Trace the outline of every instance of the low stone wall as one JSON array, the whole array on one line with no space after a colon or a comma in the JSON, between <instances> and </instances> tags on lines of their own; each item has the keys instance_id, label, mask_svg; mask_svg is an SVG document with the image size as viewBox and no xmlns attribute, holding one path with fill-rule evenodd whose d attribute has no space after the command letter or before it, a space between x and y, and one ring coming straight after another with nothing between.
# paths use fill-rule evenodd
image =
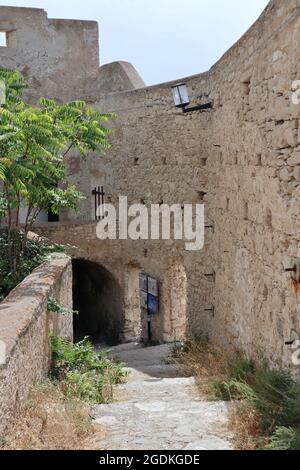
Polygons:
<instances>
[{"instance_id":1,"label":"low stone wall","mask_svg":"<svg viewBox=\"0 0 300 470\"><path fill-rule=\"evenodd\" d=\"M70 258L65 255L53 255L52 260L38 268L17 287L11 293L0 305L0 412L0 436L4 434L9 426L13 421L20 406L27 399L29 391L34 382L48 376L51 359L51 353L49 345L49 332L64 337L72 338L72 317L47 312L47 299L51 296L55 297L61 304L68 308L72 308L72 270Z\"/></svg>"}]
</instances>

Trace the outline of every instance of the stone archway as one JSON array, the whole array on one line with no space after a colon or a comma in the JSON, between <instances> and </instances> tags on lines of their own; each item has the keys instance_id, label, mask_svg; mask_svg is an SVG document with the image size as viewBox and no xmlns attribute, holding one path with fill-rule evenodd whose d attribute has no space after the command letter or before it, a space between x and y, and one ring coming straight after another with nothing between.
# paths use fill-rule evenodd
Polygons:
<instances>
[{"instance_id":1,"label":"stone archway","mask_svg":"<svg viewBox=\"0 0 300 470\"><path fill-rule=\"evenodd\" d=\"M105 268L97 263L83 259L73 259L73 308L80 313L74 316L74 337L76 342L87 336L95 343L105 343L109 345L113 345L122 341L124 333L124 315L121 297L121 289L119 284L109 271Z\"/></svg>"}]
</instances>

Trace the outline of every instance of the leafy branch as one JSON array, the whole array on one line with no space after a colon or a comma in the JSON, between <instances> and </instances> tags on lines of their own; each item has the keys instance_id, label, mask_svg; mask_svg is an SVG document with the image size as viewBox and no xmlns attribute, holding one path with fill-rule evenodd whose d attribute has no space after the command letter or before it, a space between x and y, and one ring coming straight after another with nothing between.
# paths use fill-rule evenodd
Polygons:
<instances>
[{"instance_id":1,"label":"leafy branch","mask_svg":"<svg viewBox=\"0 0 300 470\"><path fill-rule=\"evenodd\" d=\"M47 308L49 312L57 313L65 316L69 315L73 315L73 314L77 315L80 313L79 312L69 308L67 308L60 304L55 298L51 297L49 297L47 304Z\"/></svg>"}]
</instances>

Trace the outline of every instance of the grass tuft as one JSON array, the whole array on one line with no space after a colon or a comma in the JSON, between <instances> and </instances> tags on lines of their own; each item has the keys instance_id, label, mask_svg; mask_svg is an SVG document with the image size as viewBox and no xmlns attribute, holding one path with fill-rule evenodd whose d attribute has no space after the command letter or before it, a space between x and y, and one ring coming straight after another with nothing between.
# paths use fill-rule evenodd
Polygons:
<instances>
[{"instance_id":1,"label":"grass tuft","mask_svg":"<svg viewBox=\"0 0 300 470\"><path fill-rule=\"evenodd\" d=\"M300 384L294 380L289 371L277 369L270 369L267 364L257 365L252 361L244 358L239 354L222 355L206 341L191 341L175 352L174 359L180 371L185 370L196 377L201 391L209 399L230 401L234 403L230 419L231 425L235 432L235 442L237 449L247 449L270 448L274 450L291 449L300 449Z\"/></svg>"},{"instance_id":2,"label":"grass tuft","mask_svg":"<svg viewBox=\"0 0 300 470\"><path fill-rule=\"evenodd\" d=\"M300 429L291 428L283 427L277 427L273 435L270 440L270 442L267 447L268 450L278 450L282 451L289 450L300 450Z\"/></svg>"},{"instance_id":3,"label":"grass tuft","mask_svg":"<svg viewBox=\"0 0 300 470\"><path fill-rule=\"evenodd\" d=\"M89 406L84 402L74 397L66 397L61 388L50 381L36 384L31 391L28 402L21 410L14 426L2 442L2 449L9 450L74 450L82 448L82 442L92 434L92 428L89 410Z\"/></svg>"},{"instance_id":4,"label":"grass tuft","mask_svg":"<svg viewBox=\"0 0 300 470\"><path fill-rule=\"evenodd\" d=\"M110 360L108 356L108 352L95 352L94 348L91 342L86 338L81 342L74 344L67 340L52 336L51 343L53 354L53 365L51 373L52 379L60 381L66 395L75 396L90 403L109 403L113 398L113 385L121 383L126 378L126 373L123 364L119 362Z\"/></svg>"},{"instance_id":5,"label":"grass tuft","mask_svg":"<svg viewBox=\"0 0 300 470\"><path fill-rule=\"evenodd\" d=\"M14 428L4 437L0 437L0 448L8 450L63 450L96 449L97 441L93 443L92 434L96 436L104 431L92 425L91 404L109 403L113 397L113 385L121 382L125 379L126 374L122 364L109 359L108 354L104 352L96 353L92 345L87 338L76 344L52 335L51 342L53 353L53 364L50 379L33 387L28 401L18 414Z\"/></svg>"}]
</instances>

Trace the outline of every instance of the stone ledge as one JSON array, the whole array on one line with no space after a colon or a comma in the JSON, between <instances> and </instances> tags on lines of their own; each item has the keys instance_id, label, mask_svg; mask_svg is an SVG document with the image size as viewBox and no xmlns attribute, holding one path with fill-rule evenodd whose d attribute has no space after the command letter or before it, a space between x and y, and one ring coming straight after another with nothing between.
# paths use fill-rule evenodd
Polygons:
<instances>
[{"instance_id":1,"label":"stone ledge","mask_svg":"<svg viewBox=\"0 0 300 470\"><path fill-rule=\"evenodd\" d=\"M41 312L41 307L45 305L54 285L57 283L63 272L67 269L70 264L70 258L63 254L54 254L50 262L45 263L39 267L12 291L4 301L0 303L0 342L3 351L5 344L5 361L0 357L0 367L6 364L9 360L18 341L26 333L30 326Z\"/></svg>"}]
</instances>

